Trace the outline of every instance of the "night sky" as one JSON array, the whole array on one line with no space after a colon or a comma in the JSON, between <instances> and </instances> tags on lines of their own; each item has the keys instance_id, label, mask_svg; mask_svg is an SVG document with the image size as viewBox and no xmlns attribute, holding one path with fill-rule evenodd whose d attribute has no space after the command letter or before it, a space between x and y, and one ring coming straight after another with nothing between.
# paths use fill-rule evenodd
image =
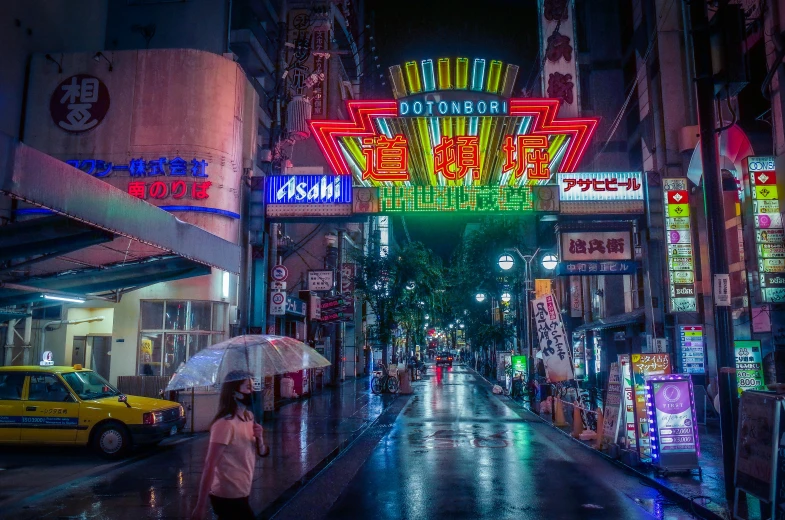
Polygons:
<instances>
[{"instance_id":1,"label":"night sky","mask_svg":"<svg viewBox=\"0 0 785 520\"><path fill-rule=\"evenodd\" d=\"M425 0L414 1L366 0L366 17L374 32L380 72L387 76L387 67L407 61L446 56L484 57L518 65L520 69L515 93L539 80L535 64L538 51L537 0L490 0L472 3ZM406 216L406 224L412 240L424 242L447 262L467 223L477 218L440 215ZM395 238L401 243L406 240L400 217L394 217ZM365 92L368 97L393 98L388 84L375 92Z\"/></svg>"}]
</instances>

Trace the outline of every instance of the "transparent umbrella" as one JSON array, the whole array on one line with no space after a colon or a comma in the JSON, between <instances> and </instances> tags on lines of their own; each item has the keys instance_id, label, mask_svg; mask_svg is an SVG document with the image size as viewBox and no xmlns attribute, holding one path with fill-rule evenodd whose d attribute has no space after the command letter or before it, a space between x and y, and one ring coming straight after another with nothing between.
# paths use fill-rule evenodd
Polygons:
<instances>
[{"instance_id":1,"label":"transparent umbrella","mask_svg":"<svg viewBox=\"0 0 785 520\"><path fill-rule=\"evenodd\" d=\"M210 386L223 383L227 375L234 372L239 380L250 375L256 377L263 377L309 369L329 366L330 362L309 346L292 338L272 335L246 335L235 337L203 349L178 368L167 386L166 391L197 387Z\"/></svg>"}]
</instances>

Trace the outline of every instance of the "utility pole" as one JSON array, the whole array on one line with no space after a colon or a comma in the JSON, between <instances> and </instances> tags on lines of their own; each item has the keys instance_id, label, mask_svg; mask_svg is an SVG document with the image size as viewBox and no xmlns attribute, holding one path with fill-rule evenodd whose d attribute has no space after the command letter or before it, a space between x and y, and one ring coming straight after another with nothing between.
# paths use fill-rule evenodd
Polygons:
<instances>
[{"instance_id":1,"label":"utility pole","mask_svg":"<svg viewBox=\"0 0 785 520\"><path fill-rule=\"evenodd\" d=\"M690 12L696 79L695 77L703 172L704 207L706 215L707 230L706 234L712 278L729 272L726 251L726 240L721 177L718 166L717 138L714 108L714 82L711 59L712 53L706 0L691 0ZM723 455L723 465L728 503L733 501L733 480L735 460L734 423L732 404L736 398L734 385L720 384L720 420ZM733 335L730 307L714 305L715 338L718 373L725 367L733 367L734 358L732 341ZM719 10L728 5L727 0L720 2Z\"/></svg>"}]
</instances>

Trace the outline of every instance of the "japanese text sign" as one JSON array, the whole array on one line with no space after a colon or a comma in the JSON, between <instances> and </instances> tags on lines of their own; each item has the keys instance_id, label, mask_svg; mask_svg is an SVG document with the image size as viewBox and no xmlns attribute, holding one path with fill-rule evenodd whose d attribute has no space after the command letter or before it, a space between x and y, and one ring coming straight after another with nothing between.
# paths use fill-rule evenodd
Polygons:
<instances>
[{"instance_id":1,"label":"japanese text sign","mask_svg":"<svg viewBox=\"0 0 785 520\"><path fill-rule=\"evenodd\" d=\"M681 372L691 374L705 374L705 349L703 327L696 325L678 325L679 342L679 346L681 358Z\"/></svg>"},{"instance_id":2,"label":"japanese text sign","mask_svg":"<svg viewBox=\"0 0 785 520\"><path fill-rule=\"evenodd\" d=\"M597 202L620 201L642 201L644 197L643 191L642 174L638 172L620 172L616 173L600 172L577 172L575 173L562 173L558 174L559 196L561 202Z\"/></svg>"},{"instance_id":3,"label":"japanese text sign","mask_svg":"<svg viewBox=\"0 0 785 520\"><path fill-rule=\"evenodd\" d=\"M785 290L775 285L768 284L767 273L785 273L785 238L783 234L783 225L780 204L778 196L777 174L775 170L773 157L750 157L747 162L749 177L755 233L755 241L762 302L780 303L785 301Z\"/></svg>"},{"instance_id":4,"label":"japanese text sign","mask_svg":"<svg viewBox=\"0 0 785 520\"><path fill-rule=\"evenodd\" d=\"M318 270L314 271L308 271L308 291L327 291L332 290L334 283L334 271L330 270Z\"/></svg>"},{"instance_id":5,"label":"japanese text sign","mask_svg":"<svg viewBox=\"0 0 785 520\"><path fill-rule=\"evenodd\" d=\"M740 396L744 390L765 390L761 354L761 346L760 341L738 340L734 342L737 382L737 389Z\"/></svg>"},{"instance_id":6,"label":"japanese text sign","mask_svg":"<svg viewBox=\"0 0 785 520\"><path fill-rule=\"evenodd\" d=\"M55 124L60 128L70 133L76 134L85 132L99 125L108 112L110 104L110 98L107 86L97 78L84 74L79 74L70 77L60 83L53 93L50 102L50 113Z\"/></svg>"},{"instance_id":7,"label":"japanese text sign","mask_svg":"<svg viewBox=\"0 0 785 520\"><path fill-rule=\"evenodd\" d=\"M533 328L536 332L539 347L549 381L555 382L573 379L573 367L566 335L555 297L550 294L532 301L533 323Z\"/></svg>"},{"instance_id":8,"label":"japanese text sign","mask_svg":"<svg viewBox=\"0 0 785 520\"><path fill-rule=\"evenodd\" d=\"M669 305L671 312L697 312L697 306L694 281L694 267L688 184L686 178L663 179L663 194L665 221L666 245L669 279Z\"/></svg>"},{"instance_id":9,"label":"japanese text sign","mask_svg":"<svg viewBox=\"0 0 785 520\"><path fill-rule=\"evenodd\" d=\"M207 161L195 158L188 161L179 157L170 158L160 157L153 159L132 158L126 163L117 163L95 159L72 159L64 162L88 174L98 178L121 177L129 177L134 179L128 182L127 190L130 195L144 200L179 199L205 200L209 198L209 190L213 183L207 179Z\"/></svg>"},{"instance_id":10,"label":"japanese text sign","mask_svg":"<svg viewBox=\"0 0 785 520\"><path fill-rule=\"evenodd\" d=\"M379 211L383 213L422 212L474 212L479 213L522 212L532 210L531 188L527 186L516 187L508 186L401 186L397 187L379 187Z\"/></svg>"},{"instance_id":11,"label":"japanese text sign","mask_svg":"<svg viewBox=\"0 0 785 520\"><path fill-rule=\"evenodd\" d=\"M650 450L652 463L661 467L697 467L697 457L699 453L698 436L692 383L689 375L665 375L646 378L646 406L651 443Z\"/></svg>"},{"instance_id":12,"label":"japanese text sign","mask_svg":"<svg viewBox=\"0 0 785 520\"><path fill-rule=\"evenodd\" d=\"M567 261L579 261L628 260L632 259L631 233L627 231L584 231L576 232L570 231L561 233L561 258Z\"/></svg>"}]
</instances>

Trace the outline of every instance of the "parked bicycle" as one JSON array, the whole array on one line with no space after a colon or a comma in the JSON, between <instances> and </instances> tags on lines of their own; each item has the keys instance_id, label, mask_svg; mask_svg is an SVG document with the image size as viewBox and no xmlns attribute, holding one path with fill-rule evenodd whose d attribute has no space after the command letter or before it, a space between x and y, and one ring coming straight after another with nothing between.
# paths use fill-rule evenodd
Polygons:
<instances>
[{"instance_id":1,"label":"parked bicycle","mask_svg":"<svg viewBox=\"0 0 785 520\"><path fill-rule=\"evenodd\" d=\"M371 381L371 391L375 394L380 394L386 391L392 393L397 393L399 389L399 382L397 377L389 375L389 371L387 366L380 363L381 370L374 371L373 377Z\"/></svg>"}]
</instances>

